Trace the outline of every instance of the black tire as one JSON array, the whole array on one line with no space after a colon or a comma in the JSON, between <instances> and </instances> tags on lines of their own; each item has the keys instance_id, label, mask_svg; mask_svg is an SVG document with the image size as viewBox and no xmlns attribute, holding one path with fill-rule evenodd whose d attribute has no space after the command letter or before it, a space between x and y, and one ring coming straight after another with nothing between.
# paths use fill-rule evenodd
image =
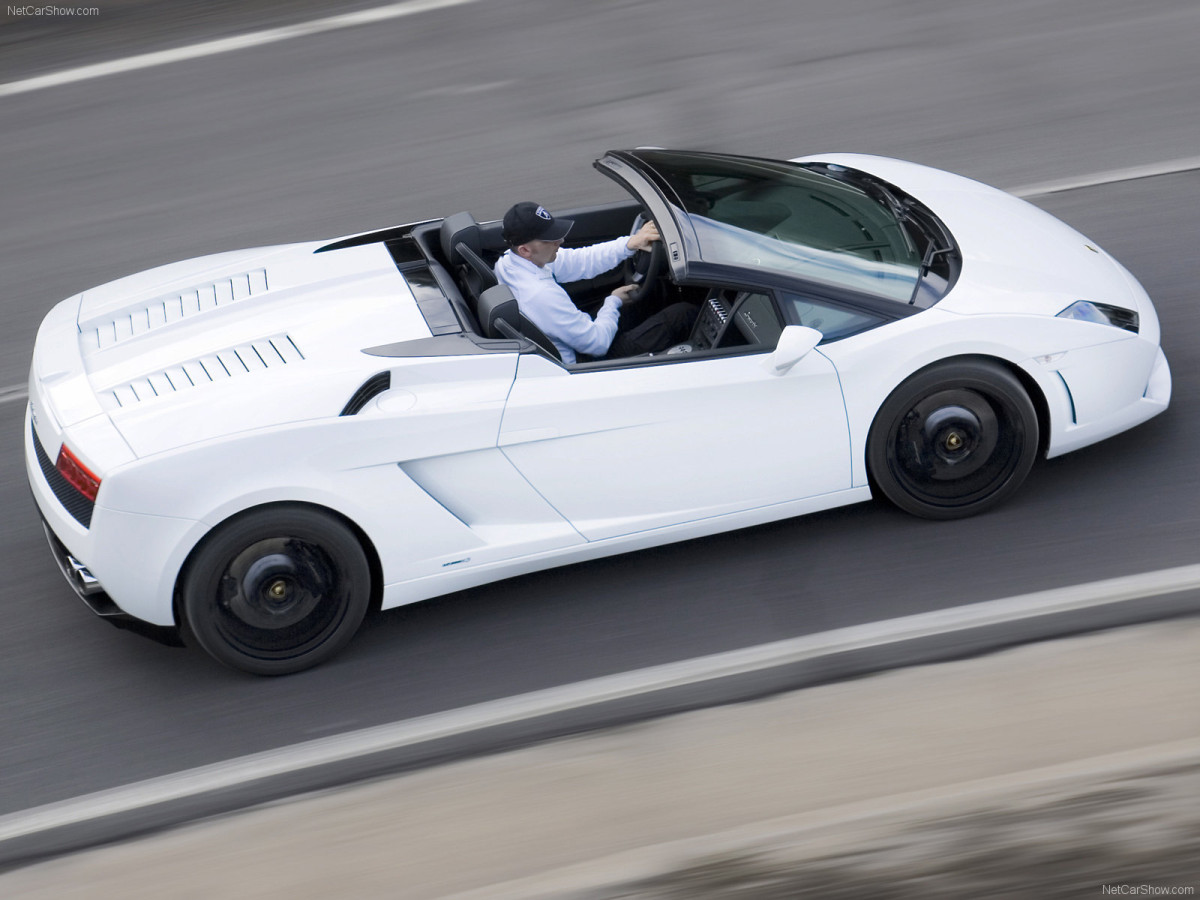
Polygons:
<instances>
[{"instance_id":1,"label":"black tire","mask_svg":"<svg viewBox=\"0 0 1200 900\"><path fill-rule=\"evenodd\" d=\"M1000 364L982 360L944 363L919 372L900 385L882 405L872 425L867 442L867 463L873 486L900 509L920 517L943 520L966 517L986 511L1008 499L1023 483L1035 460L1040 441L1036 409L1018 379Z\"/></svg>"},{"instance_id":2,"label":"black tire","mask_svg":"<svg viewBox=\"0 0 1200 900\"><path fill-rule=\"evenodd\" d=\"M180 590L185 629L205 651L224 665L258 675L284 675L310 668L333 656L353 637L364 617L371 597L370 566L355 533L332 516L310 507L276 506L250 511L217 528L202 544L189 562Z\"/></svg>"}]
</instances>

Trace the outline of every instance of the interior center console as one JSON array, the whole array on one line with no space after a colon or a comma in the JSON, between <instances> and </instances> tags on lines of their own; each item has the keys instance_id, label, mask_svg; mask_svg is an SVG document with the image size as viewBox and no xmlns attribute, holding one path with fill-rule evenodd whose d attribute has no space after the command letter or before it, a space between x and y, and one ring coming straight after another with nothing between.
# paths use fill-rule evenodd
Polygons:
<instances>
[{"instance_id":1,"label":"interior center console","mask_svg":"<svg viewBox=\"0 0 1200 900\"><path fill-rule=\"evenodd\" d=\"M723 291L712 291L701 306L692 334L690 342L694 350L703 350L717 347L730 321L731 306Z\"/></svg>"}]
</instances>

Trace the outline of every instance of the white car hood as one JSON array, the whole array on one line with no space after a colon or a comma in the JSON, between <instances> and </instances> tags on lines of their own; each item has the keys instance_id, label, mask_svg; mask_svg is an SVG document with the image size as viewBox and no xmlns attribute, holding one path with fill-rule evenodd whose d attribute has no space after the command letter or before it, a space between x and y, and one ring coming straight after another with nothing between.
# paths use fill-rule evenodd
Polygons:
<instances>
[{"instance_id":1,"label":"white car hood","mask_svg":"<svg viewBox=\"0 0 1200 900\"><path fill-rule=\"evenodd\" d=\"M941 218L958 243L963 257L962 273L955 288L937 305L940 310L965 314L1006 313L1053 315L1080 299L1140 310L1142 293L1131 286L1132 277L1093 241L1037 207L1008 193L961 176L912 163L870 155L838 153L804 157L804 161L835 163L874 174L916 197Z\"/></svg>"},{"instance_id":2,"label":"white car hood","mask_svg":"<svg viewBox=\"0 0 1200 900\"><path fill-rule=\"evenodd\" d=\"M428 337L430 332L407 284L381 243L314 254L321 243L287 245L215 255L160 267L82 293L77 318L80 357L96 400L138 457L236 431L337 414L365 377L387 367L361 350L382 344Z\"/></svg>"}]
</instances>

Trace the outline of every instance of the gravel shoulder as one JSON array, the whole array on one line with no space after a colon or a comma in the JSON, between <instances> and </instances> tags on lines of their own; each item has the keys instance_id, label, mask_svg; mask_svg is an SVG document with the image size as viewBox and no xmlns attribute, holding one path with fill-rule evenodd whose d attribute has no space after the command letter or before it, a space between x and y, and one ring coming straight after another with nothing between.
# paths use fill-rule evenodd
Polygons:
<instances>
[{"instance_id":1,"label":"gravel shoulder","mask_svg":"<svg viewBox=\"0 0 1200 900\"><path fill-rule=\"evenodd\" d=\"M316 794L37 864L0 876L0 895L25 898L394 897L468 900L668 898L1075 896L1200 889L1200 622L1186 619L1025 646L975 659L907 669L732 706L694 712Z\"/></svg>"}]
</instances>

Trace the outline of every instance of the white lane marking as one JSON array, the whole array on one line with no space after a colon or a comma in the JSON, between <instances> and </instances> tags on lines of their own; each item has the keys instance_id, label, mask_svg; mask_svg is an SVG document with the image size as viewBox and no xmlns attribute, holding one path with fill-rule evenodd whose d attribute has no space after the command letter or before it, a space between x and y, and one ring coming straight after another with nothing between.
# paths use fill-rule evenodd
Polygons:
<instances>
[{"instance_id":1,"label":"white lane marking","mask_svg":"<svg viewBox=\"0 0 1200 900\"><path fill-rule=\"evenodd\" d=\"M28 397L27 385L23 384L0 389L0 404L15 401L25 401Z\"/></svg>"},{"instance_id":2,"label":"white lane marking","mask_svg":"<svg viewBox=\"0 0 1200 900\"><path fill-rule=\"evenodd\" d=\"M861 625L604 677L293 745L152 779L14 813L0 817L0 842L219 790L239 787L259 780L502 725L526 721L551 714L820 658L828 655L1011 622L1200 589L1200 565L1191 565L1034 593Z\"/></svg>"},{"instance_id":3,"label":"white lane marking","mask_svg":"<svg viewBox=\"0 0 1200 900\"><path fill-rule=\"evenodd\" d=\"M374 8L331 16L302 23L212 40L177 48L146 53L115 60L50 73L0 85L0 97L14 95L101 77L225 53L325 32L395 19L428 11L473 3L480 0L408 0Z\"/></svg>"},{"instance_id":4,"label":"white lane marking","mask_svg":"<svg viewBox=\"0 0 1200 900\"><path fill-rule=\"evenodd\" d=\"M1180 173L1200 169L1200 156L1184 158L1105 171L1079 177L1039 183L1008 189L1009 193L1026 198L1079 189L1163 175Z\"/></svg>"},{"instance_id":5,"label":"white lane marking","mask_svg":"<svg viewBox=\"0 0 1200 900\"><path fill-rule=\"evenodd\" d=\"M482 83L450 85L417 92L408 96L413 99L451 97L469 96L475 94L491 92L503 89L513 85L514 80L506 80Z\"/></svg>"}]
</instances>

